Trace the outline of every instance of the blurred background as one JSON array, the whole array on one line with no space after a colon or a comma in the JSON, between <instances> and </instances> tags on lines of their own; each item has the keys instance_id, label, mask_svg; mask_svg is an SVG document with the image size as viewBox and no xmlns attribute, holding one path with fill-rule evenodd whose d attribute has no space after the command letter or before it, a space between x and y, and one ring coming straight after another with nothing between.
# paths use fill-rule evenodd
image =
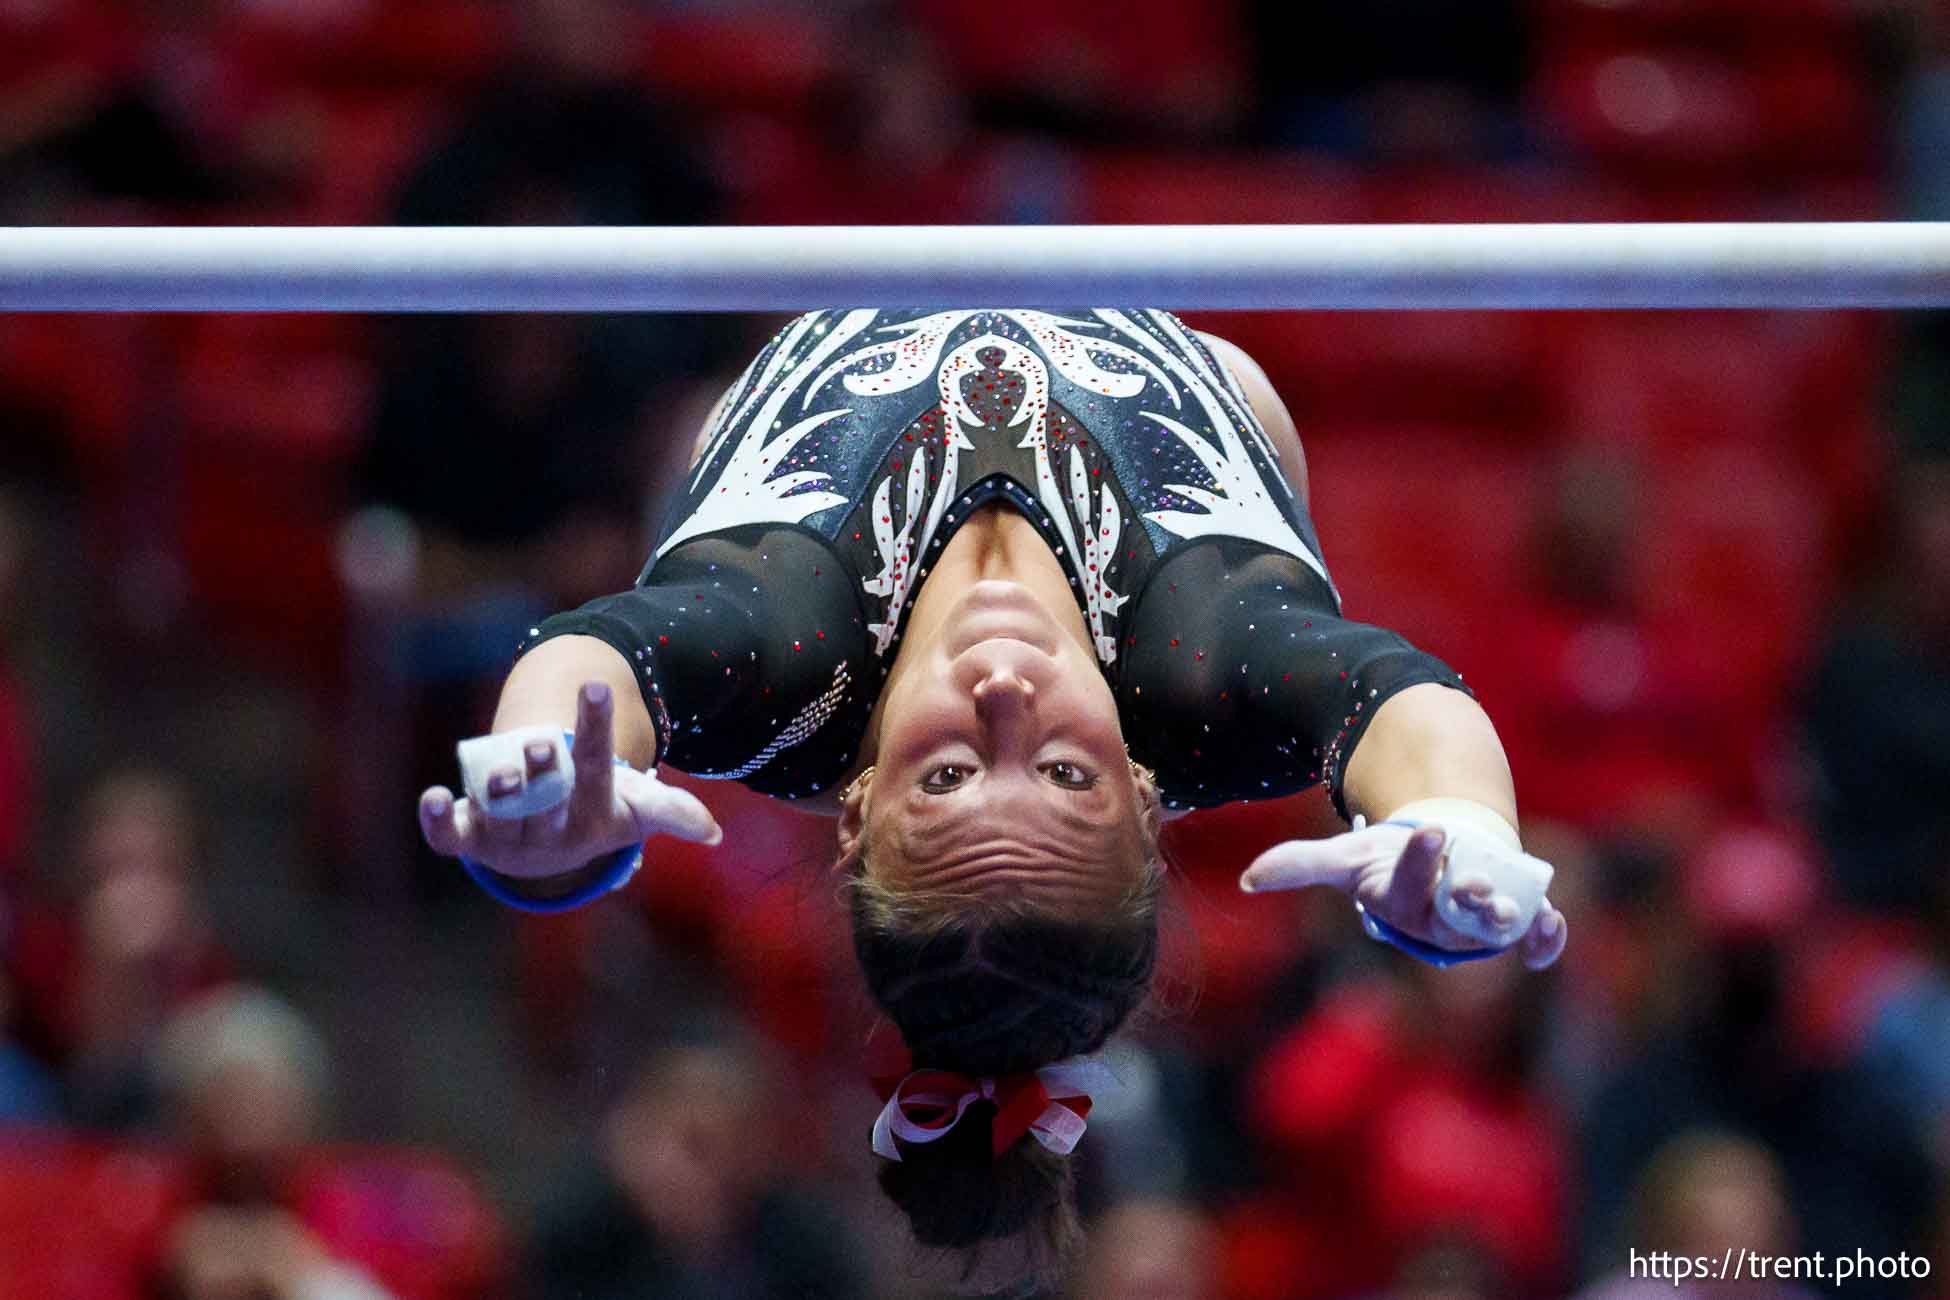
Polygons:
<instances>
[{"instance_id":1,"label":"blurred background","mask_svg":"<svg viewBox=\"0 0 1950 1300\"><path fill-rule=\"evenodd\" d=\"M629 894L564 918L517 919L416 847L415 792L453 777L452 743L483 729L515 639L535 616L631 582L659 499L710 402L778 321L729 317L95 316L0 317L0 1300L299 1300L932 1295L943 1283L876 1204L861 1051L869 1018L834 905L827 824L714 785L724 847L661 846ZM1338 898L1240 898L1234 874L1273 840L1333 829L1317 795L1200 816L1168 832L1178 871L1159 1004L1120 1052L1127 1093L1100 1106L1079 1157L1092 1241L1074 1296L1439 1300L1673 1293L1617 1279L1632 1250L1925 1254L1937 1277L1853 1282L1850 1296L1950 1296L1950 322L1926 315L1746 314L1193 314L1262 361L1302 428L1325 553L1355 616L1397 627L1464 671L1509 745L1530 847L1553 860L1572 947L1543 977L1498 962L1435 974L1366 942ZM1950 8L1924 0L995 0L694 0L0 0L0 223L1308 222L1950 218Z\"/></svg>"}]
</instances>

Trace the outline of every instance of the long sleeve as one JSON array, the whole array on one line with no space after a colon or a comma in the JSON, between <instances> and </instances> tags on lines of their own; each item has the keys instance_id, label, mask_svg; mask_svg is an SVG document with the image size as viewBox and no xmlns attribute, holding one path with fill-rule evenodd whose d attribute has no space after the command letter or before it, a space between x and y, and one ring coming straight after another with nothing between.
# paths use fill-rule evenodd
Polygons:
<instances>
[{"instance_id":1,"label":"long sleeve","mask_svg":"<svg viewBox=\"0 0 1950 1300\"><path fill-rule=\"evenodd\" d=\"M1467 691L1456 671L1392 631L1342 618L1328 584L1289 556L1230 539L1181 550L1152 575L1129 627L1126 670L1119 687L1120 710L1134 754L1157 771L1168 807L1207 807L1231 801L1280 797L1325 782L1338 812L1346 816L1342 785L1346 763L1382 702L1409 686L1433 681Z\"/></svg>"}]
</instances>

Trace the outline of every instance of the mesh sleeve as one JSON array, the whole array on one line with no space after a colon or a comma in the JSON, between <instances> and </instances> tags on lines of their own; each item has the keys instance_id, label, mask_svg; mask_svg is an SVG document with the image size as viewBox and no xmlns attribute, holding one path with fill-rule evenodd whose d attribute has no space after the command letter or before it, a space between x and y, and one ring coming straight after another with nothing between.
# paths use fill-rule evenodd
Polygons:
<instances>
[{"instance_id":1,"label":"mesh sleeve","mask_svg":"<svg viewBox=\"0 0 1950 1300\"><path fill-rule=\"evenodd\" d=\"M692 541L658 560L637 586L543 621L520 647L522 652L559 635L589 635L606 642L632 664L657 733L657 758L693 775L742 779L757 789L794 798L816 792L841 766L835 752L851 753L859 737L841 735L858 709L868 653L864 622L845 576L821 541L799 530L753 526Z\"/></svg>"},{"instance_id":2,"label":"mesh sleeve","mask_svg":"<svg viewBox=\"0 0 1950 1300\"><path fill-rule=\"evenodd\" d=\"M1134 754L1157 771L1167 805L1205 808L1230 801L1279 797L1325 782L1338 813L1347 818L1342 786L1345 766L1374 714L1387 699L1410 686L1432 681L1467 691L1457 672L1392 631L1342 618L1328 584L1289 556L1228 538L1190 548L1168 559L1147 585L1125 647L1128 662L1119 688L1120 708Z\"/></svg>"}]
</instances>

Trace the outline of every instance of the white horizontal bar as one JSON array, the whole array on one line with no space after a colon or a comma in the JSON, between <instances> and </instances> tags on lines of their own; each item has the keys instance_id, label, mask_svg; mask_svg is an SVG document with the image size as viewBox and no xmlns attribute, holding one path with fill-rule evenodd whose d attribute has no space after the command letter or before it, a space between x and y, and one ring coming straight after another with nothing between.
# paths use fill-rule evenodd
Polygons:
<instances>
[{"instance_id":1,"label":"white horizontal bar","mask_svg":"<svg viewBox=\"0 0 1950 1300\"><path fill-rule=\"evenodd\" d=\"M0 228L0 311L786 311L828 306L1139 305L1186 309L1419 308L1790 308L1950 306L1950 223L1314 226L474 228Z\"/></svg>"}]
</instances>

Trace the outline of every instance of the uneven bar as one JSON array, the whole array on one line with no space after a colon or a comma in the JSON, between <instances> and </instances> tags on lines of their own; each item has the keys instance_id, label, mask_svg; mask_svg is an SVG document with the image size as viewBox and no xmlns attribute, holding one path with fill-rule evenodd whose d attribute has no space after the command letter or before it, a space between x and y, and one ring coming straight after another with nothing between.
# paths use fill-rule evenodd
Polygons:
<instances>
[{"instance_id":1,"label":"uneven bar","mask_svg":"<svg viewBox=\"0 0 1950 1300\"><path fill-rule=\"evenodd\" d=\"M1705 223L1699 224L909 227L500 227L0 228L0 312L291 312L792 311L827 306L1140 305L1184 309L1352 309L1913 308L1950 306L1950 223Z\"/></svg>"}]
</instances>

